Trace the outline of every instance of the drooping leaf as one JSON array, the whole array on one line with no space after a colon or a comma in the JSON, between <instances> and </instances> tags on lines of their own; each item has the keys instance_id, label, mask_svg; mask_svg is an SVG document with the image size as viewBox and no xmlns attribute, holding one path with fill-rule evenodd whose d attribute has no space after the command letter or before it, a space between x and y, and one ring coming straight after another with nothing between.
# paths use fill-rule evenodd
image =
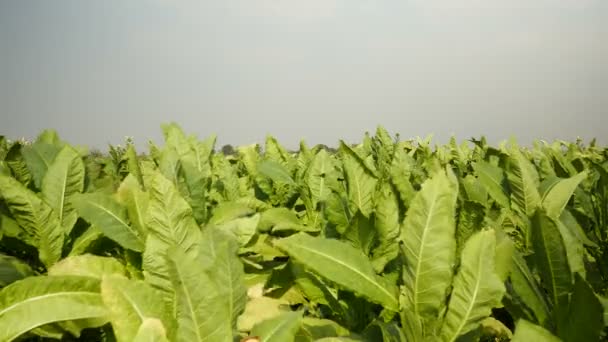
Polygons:
<instances>
[{"instance_id":1,"label":"drooping leaf","mask_svg":"<svg viewBox=\"0 0 608 342\"><path fill-rule=\"evenodd\" d=\"M144 240L140 233L130 224L127 215L127 210L109 195L102 193L87 193L73 196L73 204L80 216L93 225L100 229L104 235L113 240L123 247L139 252L142 252L144 248Z\"/></svg>"},{"instance_id":2,"label":"drooping leaf","mask_svg":"<svg viewBox=\"0 0 608 342\"><path fill-rule=\"evenodd\" d=\"M98 318L104 317L107 313L102 301L100 293L100 281L94 278L78 276L41 276L37 277L30 277L12 284L0 290L0 326L4 328L0 330L0 341L10 341L33 329L50 323L71 320Z\"/></svg>"},{"instance_id":3,"label":"drooping leaf","mask_svg":"<svg viewBox=\"0 0 608 342\"><path fill-rule=\"evenodd\" d=\"M302 232L287 238L275 241L276 246L283 250L298 262L325 278L375 303L383 305L387 310L398 311L398 300L395 286L387 284L376 275L372 265L364 254L359 250L341 241L329 239L315 238Z\"/></svg>"},{"instance_id":4,"label":"drooping leaf","mask_svg":"<svg viewBox=\"0 0 608 342\"><path fill-rule=\"evenodd\" d=\"M2 175L0 175L0 196L4 199L16 221L34 243L38 250L40 259L47 267L52 265L61 257L64 240L64 236L57 217L49 206L41 199L37 195L13 178Z\"/></svg>"},{"instance_id":5,"label":"drooping leaf","mask_svg":"<svg viewBox=\"0 0 608 342\"><path fill-rule=\"evenodd\" d=\"M42 180L41 189L43 198L52 209L57 216L65 234L69 234L78 217L76 210L73 205L71 200L75 194L79 194L84 190L85 172L84 164L77 151L66 145L57 155L45 174Z\"/></svg>"},{"instance_id":6,"label":"drooping leaf","mask_svg":"<svg viewBox=\"0 0 608 342\"><path fill-rule=\"evenodd\" d=\"M480 182L484 186L488 193L496 202L501 208L510 208L510 201L504 189L505 176L503 169L483 161L479 161L474 164L474 168Z\"/></svg>"},{"instance_id":7,"label":"drooping leaf","mask_svg":"<svg viewBox=\"0 0 608 342\"><path fill-rule=\"evenodd\" d=\"M296 335L302 324L302 312L289 312L262 322L253 327L251 332L251 336L258 336L263 342L287 342L294 341Z\"/></svg>"},{"instance_id":8,"label":"drooping leaf","mask_svg":"<svg viewBox=\"0 0 608 342\"><path fill-rule=\"evenodd\" d=\"M445 173L441 172L435 175L424 183L420 192L418 192L406 214L401 233L401 239L405 256L405 263L403 273L405 292L408 307L412 308L414 314L426 318L436 317L442 308L447 289L451 282L455 260L456 245L455 234L455 210L457 191L456 185L449 180Z\"/></svg>"},{"instance_id":9,"label":"drooping leaf","mask_svg":"<svg viewBox=\"0 0 608 342\"><path fill-rule=\"evenodd\" d=\"M148 319L158 319L160 323L171 324L171 317L165 309L164 311L164 305L157 291L142 281L130 280L124 277L116 275L107 275L103 277L101 285L101 293L104 303L107 307L110 313L110 319L114 333L118 341L133 341L139 333L141 325Z\"/></svg>"},{"instance_id":10,"label":"drooping leaf","mask_svg":"<svg viewBox=\"0 0 608 342\"><path fill-rule=\"evenodd\" d=\"M503 282L496 273L494 261L496 240L494 230L487 230L475 234L468 239L462 252L461 265L454 279L452 292L447 313L444 319L441 335L444 341L454 341L460 336L478 327L484 318L490 316L492 308L499 307L505 290Z\"/></svg>"},{"instance_id":11,"label":"drooping leaf","mask_svg":"<svg viewBox=\"0 0 608 342\"><path fill-rule=\"evenodd\" d=\"M582 172L570 178L561 180L553 187L549 191L543 199L542 205L546 211L548 216L555 219L559 218L563 210L566 206L569 200L578 186L587 176L587 172Z\"/></svg>"}]
</instances>

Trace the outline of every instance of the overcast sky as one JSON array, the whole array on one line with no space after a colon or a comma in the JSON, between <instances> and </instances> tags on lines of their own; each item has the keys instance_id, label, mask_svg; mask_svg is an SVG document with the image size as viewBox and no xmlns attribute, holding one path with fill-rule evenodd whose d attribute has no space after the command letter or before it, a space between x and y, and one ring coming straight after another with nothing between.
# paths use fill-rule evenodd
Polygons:
<instances>
[{"instance_id":1,"label":"overcast sky","mask_svg":"<svg viewBox=\"0 0 608 342\"><path fill-rule=\"evenodd\" d=\"M311 144L335 145L339 138L354 142L380 124L404 137L434 135L441 142L453 134L460 140L484 134L494 142L515 135L523 144L535 138L552 139L596 138L608 144L608 0L241 0L185 1L154 0L52 1L4 0L0 2L0 133L13 138L34 136L44 128L56 128L67 141L105 149L107 143L121 143L127 135L143 145L148 139L160 140L160 123L175 121L201 138L216 132L220 143L237 145L263 141L266 134L272 134L289 147L295 147L301 137Z\"/></svg>"}]
</instances>

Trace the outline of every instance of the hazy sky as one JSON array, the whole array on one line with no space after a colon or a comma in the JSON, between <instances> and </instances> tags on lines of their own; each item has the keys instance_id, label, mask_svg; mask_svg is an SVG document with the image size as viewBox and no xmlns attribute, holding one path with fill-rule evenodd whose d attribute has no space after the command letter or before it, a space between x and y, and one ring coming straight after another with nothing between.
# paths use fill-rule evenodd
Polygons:
<instances>
[{"instance_id":1,"label":"hazy sky","mask_svg":"<svg viewBox=\"0 0 608 342\"><path fill-rule=\"evenodd\" d=\"M1 0L0 5L0 135L33 137L44 128L56 128L67 141L103 148L109 143L121 143L127 134L140 142L161 138L160 123L175 121L200 137L217 132L220 143L245 144L262 141L268 132L290 147L295 147L301 137L311 143L335 145L339 138L356 141L380 124L404 137L433 134L441 141L454 134L460 139L486 134L492 142L514 135L525 143L534 138L596 138L608 144L608 0L242 0L186 1L153 0L53 1Z\"/></svg>"}]
</instances>

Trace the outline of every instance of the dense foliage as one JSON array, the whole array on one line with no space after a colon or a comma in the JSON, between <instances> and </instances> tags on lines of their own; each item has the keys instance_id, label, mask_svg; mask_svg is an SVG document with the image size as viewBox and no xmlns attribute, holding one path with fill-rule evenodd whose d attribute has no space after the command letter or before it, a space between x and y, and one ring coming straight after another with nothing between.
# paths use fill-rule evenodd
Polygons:
<instances>
[{"instance_id":1,"label":"dense foliage","mask_svg":"<svg viewBox=\"0 0 608 342\"><path fill-rule=\"evenodd\" d=\"M33 142L11 142L0 138L0 341L61 339L67 341L236 341L254 336L263 341L593 341L606 340L608 273L608 149L576 142L536 142L533 147L522 147L511 141L492 148L483 139L432 147L429 139L398 141L381 128L355 146L341 142L336 152L319 145L309 149L302 141L299 152L289 152L270 136L263 145L240 146L229 154L215 152L215 136L202 141L187 135L175 124L163 126L165 145L150 144L149 154L138 154L130 140L125 147L111 146L107 156L62 142L54 131L45 131Z\"/></svg>"}]
</instances>

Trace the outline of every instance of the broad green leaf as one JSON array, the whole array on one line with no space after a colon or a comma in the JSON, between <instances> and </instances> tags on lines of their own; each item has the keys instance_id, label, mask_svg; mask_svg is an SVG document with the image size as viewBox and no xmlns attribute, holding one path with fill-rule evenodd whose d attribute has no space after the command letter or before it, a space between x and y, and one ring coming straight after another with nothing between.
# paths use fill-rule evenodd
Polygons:
<instances>
[{"instance_id":1,"label":"broad green leaf","mask_svg":"<svg viewBox=\"0 0 608 342\"><path fill-rule=\"evenodd\" d=\"M353 210L359 209L365 217L369 217L374 208L373 200L377 179L374 173L358 155L349 147L343 142L341 142L341 148L344 153L343 158L344 167L348 188L348 196L350 205Z\"/></svg>"},{"instance_id":2,"label":"broad green leaf","mask_svg":"<svg viewBox=\"0 0 608 342\"><path fill-rule=\"evenodd\" d=\"M44 176L42 180L41 190L43 198L52 209L57 216L65 234L69 234L78 218L78 214L71 201L74 195L80 193L84 190L85 172L84 164L77 151L66 145L57 155Z\"/></svg>"},{"instance_id":3,"label":"broad green leaf","mask_svg":"<svg viewBox=\"0 0 608 342\"><path fill-rule=\"evenodd\" d=\"M295 212L286 208L283 207L279 208L272 208L267 210L262 213L258 226L259 231L263 232L274 231L312 231L313 229L303 225L298 218Z\"/></svg>"},{"instance_id":4,"label":"broad green leaf","mask_svg":"<svg viewBox=\"0 0 608 342\"><path fill-rule=\"evenodd\" d=\"M348 203L346 199L339 193L334 192L329 196L325 210L325 214L327 217L327 219L331 224L335 225L337 231L342 234L346 231L350 223L351 217L351 213L348 207Z\"/></svg>"},{"instance_id":5,"label":"broad green leaf","mask_svg":"<svg viewBox=\"0 0 608 342\"><path fill-rule=\"evenodd\" d=\"M147 234L146 219L146 215L149 202L149 197L148 192L143 191L135 176L129 174L120 185L117 191L117 198L121 204L123 204L127 209L127 213L131 224L138 232L140 236L145 237Z\"/></svg>"},{"instance_id":6,"label":"broad green leaf","mask_svg":"<svg viewBox=\"0 0 608 342\"><path fill-rule=\"evenodd\" d=\"M79 236L75 239L72 245L72 248L68 256L72 256L79 255L86 253L93 245L94 247L95 242L103 236L102 232L95 226L91 225Z\"/></svg>"},{"instance_id":7,"label":"broad green leaf","mask_svg":"<svg viewBox=\"0 0 608 342\"><path fill-rule=\"evenodd\" d=\"M556 224L559 230L563 240L566 251L569 266L572 274L579 273L585 277L586 275L585 260L584 262L586 252L582 241L579 240L574 234L563 222L559 220L555 220L555 224Z\"/></svg>"},{"instance_id":8,"label":"broad green leaf","mask_svg":"<svg viewBox=\"0 0 608 342\"><path fill-rule=\"evenodd\" d=\"M496 202L501 208L510 208L510 201L504 189L505 175L502 169L489 163L483 161L474 162L474 168L480 182L484 186L488 193Z\"/></svg>"},{"instance_id":9,"label":"broad green leaf","mask_svg":"<svg viewBox=\"0 0 608 342\"><path fill-rule=\"evenodd\" d=\"M42 183L43 178L58 153L59 153L60 149L57 145L40 141L38 141L33 144L25 146L21 149L21 152L37 188L40 188Z\"/></svg>"},{"instance_id":10,"label":"broad green leaf","mask_svg":"<svg viewBox=\"0 0 608 342\"><path fill-rule=\"evenodd\" d=\"M528 342L532 341L545 342L560 342L561 340L540 326L536 325L525 320L522 319L517 322L514 335L513 336L512 342Z\"/></svg>"},{"instance_id":11,"label":"broad green leaf","mask_svg":"<svg viewBox=\"0 0 608 342\"><path fill-rule=\"evenodd\" d=\"M225 202L219 204L214 208L213 213L208 223L208 224L213 225L217 225L228 222L234 219L238 218L252 216L256 211L244 203L232 202Z\"/></svg>"},{"instance_id":12,"label":"broad green leaf","mask_svg":"<svg viewBox=\"0 0 608 342\"><path fill-rule=\"evenodd\" d=\"M142 252L144 248L144 239L134 227L130 225L127 215L127 210L109 195L102 193L88 193L73 196L73 204L81 217L101 230L104 235L113 240L123 247L129 249L139 252Z\"/></svg>"},{"instance_id":13,"label":"broad green leaf","mask_svg":"<svg viewBox=\"0 0 608 342\"><path fill-rule=\"evenodd\" d=\"M350 221L349 226L342 236L342 240L349 242L354 247L361 250L368 257L376 238L376 231L374 228L373 220L364 216L360 211L357 211Z\"/></svg>"},{"instance_id":14,"label":"broad green leaf","mask_svg":"<svg viewBox=\"0 0 608 342\"><path fill-rule=\"evenodd\" d=\"M462 184L466 194L469 201L477 203L487 207L487 201L488 193L486 187L481 183L480 179L473 176L473 175L469 174L464 178L462 180Z\"/></svg>"},{"instance_id":15,"label":"broad green leaf","mask_svg":"<svg viewBox=\"0 0 608 342\"><path fill-rule=\"evenodd\" d=\"M302 319L303 313L301 312L289 312L268 320L262 322L253 327L251 332L251 336L258 336L263 342L287 342L294 341L296 335L302 324Z\"/></svg>"},{"instance_id":16,"label":"broad green leaf","mask_svg":"<svg viewBox=\"0 0 608 342\"><path fill-rule=\"evenodd\" d=\"M515 295L522 299L526 306L531 309L539 323L542 324L549 318L550 312L550 308L544 293L540 287L522 255L518 251L514 251L512 258L512 261L510 273L510 282Z\"/></svg>"},{"instance_id":17,"label":"broad green leaf","mask_svg":"<svg viewBox=\"0 0 608 342\"><path fill-rule=\"evenodd\" d=\"M307 184L310 190L315 208L317 203L326 201L331 191L328 185L331 181L331 178L337 178L337 174L334 168L334 165L330 156L325 150L320 150L314 157L308 174Z\"/></svg>"},{"instance_id":18,"label":"broad green leaf","mask_svg":"<svg viewBox=\"0 0 608 342\"><path fill-rule=\"evenodd\" d=\"M538 188L540 184L537 172L532 163L518 150L513 150L509 160L509 168L507 174L511 191L512 206L517 211L526 216L531 217L541 205L541 200Z\"/></svg>"},{"instance_id":19,"label":"broad green leaf","mask_svg":"<svg viewBox=\"0 0 608 342\"><path fill-rule=\"evenodd\" d=\"M587 176L587 172L582 172L570 178L561 180L553 187L549 191L543 199L542 205L546 211L548 216L558 220L563 210L566 206L569 200L578 186Z\"/></svg>"},{"instance_id":20,"label":"broad green leaf","mask_svg":"<svg viewBox=\"0 0 608 342\"><path fill-rule=\"evenodd\" d=\"M447 289L451 283L456 250L455 229L455 211L456 199L458 191L455 184L450 181L444 172L439 172L423 183L421 191L416 194L406 215L401 232L401 239L405 256L405 262L403 276L407 306L411 308L414 314L428 319L436 317L443 307Z\"/></svg>"},{"instance_id":21,"label":"broad green leaf","mask_svg":"<svg viewBox=\"0 0 608 342\"><path fill-rule=\"evenodd\" d=\"M249 332L256 325L266 320L271 319L284 313L289 310L289 303L282 299L277 299L264 296L256 297L248 300L243 314L238 317L237 327L239 332Z\"/></svg>"},{"instance_id":22,"label":"broad green leaf","mask_svg":"<svg viewBox=\"0 0 608 342\"><path fill-rule=\"evenodd\" d=\"M237 255L238 243L221 231L208 226L203 233L201 241L201 249L199 257L202 266L209 277L213 282L217 288L226 315L224 325L228 325L225 330L236 327L237 318L245 309L247 291L243 284L245 275L242 262Z\"/></svg>"},{"instance_id":23,"label":"broad green leaf","mask_svg":"<svg viewBox=\"0 0 608 342\"><path fill-rule=\"evenodd\" d=\"M199 341L232 341L231 313L225 305L225 293L221 292L217 285L212 279L200 266L197 261L178 248L171 248L168 253L168 265L172 283L175 290L176 311L178 326L177 341L186 341L190 342Z\"/></svg>"},{"instance_id":24,"label":"broad green leaf","mask_svg":"<svg viewBox=\"0 0 608 342\"><path fill-rule=\"evenodd\" d=\"M465 243L468 239L471 236L482 229L484 225L485 209L483 205L469 200L466 200L462 202L458 212L458 219L456 232L457 248L457 254L459 255Z\"/></svg>"},{"instance_id":25,"label":"broad green leaf","mask_svg":"<svg viewBox=\"0 0 608 342\"><path fill-rule=\"evenodd\" d=\"M275 241L276 246L283 250L298 262L325 278L375 303L381 304L387 309L396 312L398 308L397 289L392 285L387 284L376 275L370 262L362 252L344 242L336 240L312 237L304 233L299 233L288 238Z\"/></svg>"},{"instance_id":26,"label":"broad green leaf","mask_svg":"<svg viewBox=\"0 0 608 342\"><path fill-rule=\"evenodd\" d=\"M170 323L170 317L164 309L164 305L157 291L142 281L130 280L124 277L115 275L103 276L101 287L101 294L104 302L110 313L110 318L114 333L118 341L133 341L139 333L141 325L147 320L153 318L158 319L160 323Z\"/></svg>"},{"instance_id":27,"label":"broad green leaf","mask_svg":"<svg viewBox=\"0 0 608 342\"><path fill-rule=\"evenodd\" d=\"M174 184L157 172L152 179L149 187L150 195L146 225L151 235L160 240L168 246L179 246L187 252L197 245L200 238L200 229L196 223L192 215L192 209L176 189Z\"/></svg>"},{"instance_id":28,"label":"broad green leaf","mask_svg":"<svg viewBox=\"0 0 608 342\"><path fill-rule=\"evenodd\" d=\"M61 257L64 240L64 236L57 217L49 206L33 192L11 177L0 175L0 195L4 200L14 218L19 225L37 246L40 260L48 267L55 263Z\"/></svg>"},{"instance_id":29,"label":"broad green leaf","mask_svg":"<svg viewBox=\"0 0 608 342\"><path fill-rule=\"evenodd\" d=\"M110 257L105 257L88 254L73 256L63 259L48 269L48 275L78 275L101 279L105 275L115 274L126 276L126 268L117 259Z\"/></svg>"},{"instance_id":30,"label":"broad green leaf","mask_svg":"<svg viewBox=\"0 0 608 342\"><path fill-rule=\"evenodd\" d=\"M578 274L576 274L573 292L570 301L568 313L563 322L558 322L557 327L557 335L567 342L590 341L599 341L601 332L604 327L604 318L603 320L604 309L600 301L589 284Z\"/></svg>"},{"instance_id":31,"label":"broad green leaf","mask_svg":"<svg viewBox=\"0 0 608 342\"><path fill-rule=\"evenodd\" d=\"M239 245L244 246L248 244L252 239L256 232L256 229L259 223L260 219L260 214L255 214L254 216L248 217L237 218L214 227L225 232L231 235L238 241Z\"/></svg>"},{"instance_id":32,"label":"broad green leaf","mask_svg":"<svg viewBox=\"0 0 608 342\"><path fill-rule=\"evenodd\" d=\"M375 229L378 241L378 246L373 249L373 256L372 263L376 272L382 272L387 263L394 259L398 256L399 252L400 221L399 216L399 205L397 196L392 187L389 183L383 183L376 196L375 225Z\"/></svg>"},{"instance_id":33,"label":"broad green leaf","mask_svg":"<svg viewBox=\"0 0 608 342\"><path fill-rule=\"evenodd\" d=\"M135 147L131 142L126 146L125 156L127 160L127 165L129 173L133 176L139 185L145 190L145 187L143 175L141 167L138 159L137 154Z\"/></svg>"},{"instance_id":34,"label":"broad green leaf","mask_svg":"<svg viewBox=\"0 0 608 342\"><path fill-rule=\"evenodd\" d=\"M17 258L0 253L0 288L5 287L14 282L33 275L35 274L29 265Z\"/></svg>"},{"instance_id":35,"label":"broad green leaf","mask_svg":"<svg viewBox=\"0 0 608 342\"><path fill-rule=\"evenodd\" d=\"M288 170L282 165L277 162L270 160L262 160L257 166L257 171L262 175L271 179L272 181L291 185L295 185L295 182L292 178Z\"/></svg>"},{"instance_id":36,"label":"broad green leaf","mask_svg":"<svg viewBox=\"0 0 608 342\"><path fill-rule=\"evenodd\" d=\"M0 341L10 341L33 329L50 323L62 321L105 317L107 313L102 301L100 293L100 281L94 278L78 276L40 276L38 277L30 277L12 284L0 291L0 326L4 328L0 330Z\"/></svg>"},{"instance_id":37,"label":"broad green leaf","mask_svg":"<svg viewBox=\"0 0 608 342\"><path fill-rule=\"evenodd\" d=\"M534 216L532 222L532 240L535 252L534 256L536 265L540 273L540 277L548 292L558 316L567 308L568 296L572 288L572 276L568 261L563 239L555 221L546 215L545 211L539 210Z\"/></svg>"},{"instance_id":38,"label":"broad green leaf","mask_svg":"<svg viewBox=\"0 0 608 342\"><path fill-rule=\"evenodd\" d=\"M395 153L389 171L390 179L397 190L402 203L407 207L409 207L411 200L414 198L416 191L410 181L411 171L414 166L415 161L401 148L395 150Z\"/></svg>"},{"instance_id":39,"label":"broad green leaf","mask_svg":"<svg viewBox=\"0 0 608 342\"><path fill-rule=\"evenodd\" d=\"M347 336L351 334L349 330L335 322L331 320L308 317L304 317L300 331L296 337L296 341L315 340L325 337L334 337Z\"/></svg>"},{"instance_id":40,"label":"broad green leaf","mask_svg":"<svg viewBox=\"0 0 608 342\"><path fill-rule=\"evenodd\" d=\"M494 230L488 230L477 233L469 238L463 250L460 267L454 279L448 310L444 320L441 335L443 340L453 342L460 336L478 327L484 319L490 315L493 308L499 307L505 290L503 282L496 273L494 260L496 243Z\"/></svg>"},{"instance_id":41,"label":"broad green leaf","mask_svg":"<svg viewBox=\"0 0 608 342\"><path fill-rule=\"evenodd\" d=\"M152 318L146 318L142 323L136 335L132 341L135 342L168 342L169 340L167 339L165 327L160 320Z\"/></svg>"}]
</instances>

